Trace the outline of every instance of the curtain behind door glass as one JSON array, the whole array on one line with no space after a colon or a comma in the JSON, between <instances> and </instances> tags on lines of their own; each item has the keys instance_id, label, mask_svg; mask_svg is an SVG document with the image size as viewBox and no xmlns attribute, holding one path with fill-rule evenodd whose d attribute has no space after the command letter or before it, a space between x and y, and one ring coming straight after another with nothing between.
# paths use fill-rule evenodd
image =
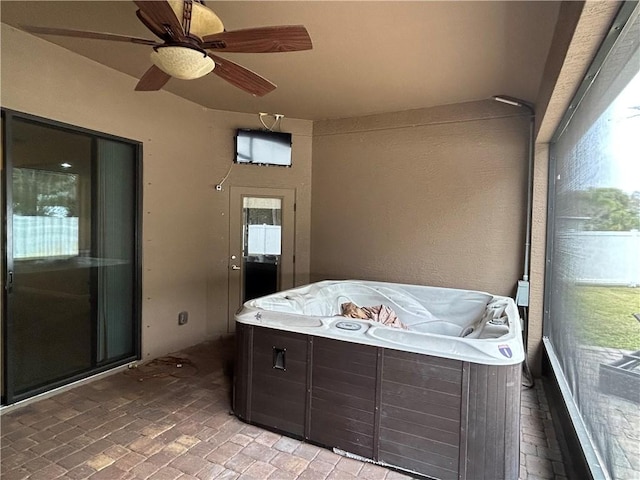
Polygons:
<instances>
[{"instance_id":1,"label":"curtain behind door glass","mask_svg":"<svg viewBox=\"0 0 640 480\"><path fill-rule=\"evenodd\" d=\"M97 209L95 217L96 256L99 260L96 275L97 289L98 353L99 362L133 354L134 346L134 264L135 246L134 242L135 212L135 178L133 169L135 156L135 147L131 145L99 138L97 152L97 180L96 185Z\"/></svg>"}]
</instances>

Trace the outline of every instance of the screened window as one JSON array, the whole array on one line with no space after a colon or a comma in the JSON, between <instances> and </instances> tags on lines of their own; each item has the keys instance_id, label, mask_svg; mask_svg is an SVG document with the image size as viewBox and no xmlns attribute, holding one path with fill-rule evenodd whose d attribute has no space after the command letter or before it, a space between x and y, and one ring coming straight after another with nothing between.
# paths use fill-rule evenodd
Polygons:
<instances>
[{"instance_id":1,"label":"screened window","mask_svg":"<svg viewBox=\"0 0 640 480\"><path fill-rule=\"evenodd\" d=\"M637 5L620 36L608 54L597 76L566 126L555 135L557 140L552 146L552 158L550 204L554 206L550 216L550 269L548 273L545 328L552 352L556 356L587 435L591 449L605 472L613 478L640 478L640 465L638 461L638 433L640 429L640 65L640 37L639 10Z\"/></svg>"}]
</instances>

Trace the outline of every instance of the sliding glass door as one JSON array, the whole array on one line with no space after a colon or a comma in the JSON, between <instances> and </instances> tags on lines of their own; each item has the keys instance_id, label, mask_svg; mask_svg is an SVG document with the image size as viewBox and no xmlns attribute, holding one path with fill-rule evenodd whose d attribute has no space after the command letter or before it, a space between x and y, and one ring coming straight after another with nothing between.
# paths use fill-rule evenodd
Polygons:
<instances>
[{"instance_id":1,"label":"sliding glass door","mask_svg":"<svg viewBox=\"0 0 640 480\"><path fill-rule=\"evenodd\" d=\"M137 249L139 144L46 122L11 112L4 112L5 236L5 297L3 317L4 389L5 403L10 403L120 363L137 358L139 353L139 262Z\"/></svg>"},{"instance_id":2,"label":"sliding glass door","mask_svg":"<svg viewBox=\"0 0 640 480\"><path fill-rule=\"evenodd\" d=\"M95 172L95 206L92 227L93 246L92 261L97 264L93 269L92 285L96 288L94 295L96 308L95 315L97 326L97 349L95 359L99 364L131 355L135 350L135 337L133 328L136 324L135 317L135 287L134 283L136 258L135 240L136 236L135 224L135 178L131 169L135 164L136 146L103 139L97 139L97 160Z\"/></svg>"}]
</instances>

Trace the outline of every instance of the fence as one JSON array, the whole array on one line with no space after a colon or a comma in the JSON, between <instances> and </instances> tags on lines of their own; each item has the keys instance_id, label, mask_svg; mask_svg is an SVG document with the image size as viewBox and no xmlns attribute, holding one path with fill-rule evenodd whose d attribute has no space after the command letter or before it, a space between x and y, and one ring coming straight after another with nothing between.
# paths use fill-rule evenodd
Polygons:
<instances>
[{"instance_id":1,"label":"fence","mask_svg":"<svg viewBox=\"0 0 640 480\"><path fill-rule=\"evenodd\" d=\"M579 283L611 285L640 286L640 232L636 231L621 232L579 231L570 231L563 235L563 241L575 257L572 263L574 276ZM79 254L79 238L78 217L21 216L13 215L13 244L14 258L28 258L52 256L70 256ZM249 254L280 254L281 227L268 225L249 225Z\"/></svg>"},{"instance_id":2,"label":"fence","mask_svg":"<svg viewBox=\"0 0 640 480\"><path fill-rule=\"evenodd\" d=\"M636 231L616 232L590 231L568 232L563 236L571 252L575 256L573 264L575 278L579 283L605 285L640 286L640 232Z\"/></svg>"},{"instance_id":3,"label":"fence","mask_svg":"<svg viewBox=\"0 0 640 480\"><path fill-rule=\"evenodd\" d=\"M79 255L79 240L78 217L19 216L13 215L13 258L32 258L54 256L68 256Z\"/></svg>"}]
</instances>

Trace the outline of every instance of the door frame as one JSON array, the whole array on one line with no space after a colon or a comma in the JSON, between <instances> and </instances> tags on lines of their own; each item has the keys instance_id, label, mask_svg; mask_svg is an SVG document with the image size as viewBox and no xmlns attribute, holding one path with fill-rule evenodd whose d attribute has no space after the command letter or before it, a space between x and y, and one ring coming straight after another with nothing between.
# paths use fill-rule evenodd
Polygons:
<instances>
[{"instance_id":1,"label":"door frame","mask_svg":"<svg viewBox=\"0 0 640 480\"><path fill-rule=\"evenodd\" d=\"M2 256L0 288L0 305L1 309L0 330L0 379L2 383L0 405L4 406L13 404L26 399L140 359L142 347L142 214L143 178L143 145L139 141L105 133L74 125L2 107L0 111L2 118L0 135L1 139L1 198L2 234L0 239ZM13 197L12 178L13 171L12 132L14 119L30 122L68 132L93 137L94 151L97 138L131 144L135 149L134 183L135 187L134 200L134 264L133 273L134 295L133 316L135 324L133 331L133 351L132 355L107 363L96 363L92 368L19 394L15 394L14 381L13 347L9 341L13 332L13 319L10 314L12 305L11 286L12 273L14 269L13 250L13 230L12 226L13 208L11 201Z\"/></svg>"},{"instance_id":2,"label":"door frame","mask_svg":"<svg viewBox=\"0 0 640 480\"><path fill-rule=\"evenodd\" d=\"M235 332L235 322L234 315L241 307L241 295L244 278L244 269L236 270L231 268L238 262L242 263L242 250L243 242L242 233L243 217L243 198L248 197L277 198L281 199L282 215L281 253L279 273L279 286L281 290L292 288L295 284L295 264L296 188L271 188L263 187L231 186L229 190L229 235L228 256L228 296L227 329L229 333Z\"/></svg>"}]
</instances>

